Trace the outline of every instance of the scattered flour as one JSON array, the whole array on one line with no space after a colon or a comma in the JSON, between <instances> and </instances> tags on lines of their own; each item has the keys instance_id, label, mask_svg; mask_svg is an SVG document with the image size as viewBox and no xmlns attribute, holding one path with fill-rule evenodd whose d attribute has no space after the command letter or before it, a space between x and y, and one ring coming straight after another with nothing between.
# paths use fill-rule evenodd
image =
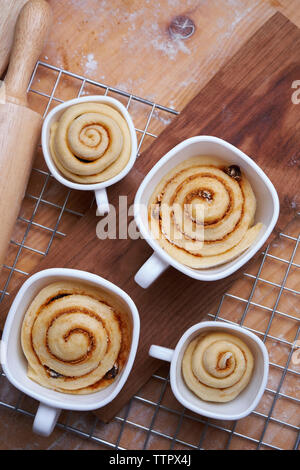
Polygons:
<instances>
[{"instance_id":1,"label":"scattered flour","mask_svg":"<svg viewBox=\"0 0 300 470\"><path fill-rule=\"evenodd\" d=\"M105 40L108 34L108 30L105 29L101 31L98 34L98 39L99 43L103 43Z\"/></svg>"},{"instance_id":2,"label":"scattered flour","mask_svg":"<svg viewBox=\"0 0 300 470\"><path fill-rule=\"evenodd\" d=\"M167 125L171 123L172 119L173 118L167 118L162 116L160 112L157 110L156 109L153 113L153 117L167 126Z\"/></svg>"},{"instance_id":3,"label":"scattered flour","mask_svg":"<svg viewBox=\"0 0 300 470\"><path fill-rule=\"evenodd\" d=\"M84 66L84 73L87 75L89 75L96 71L98 67L98 62L99 61L95 60L94 55L93 53L90 53L83 57L83 61L85 61Z\"/></svg>"},{"instance_id":4,"label":"scattered flour","mask_svg":"<svg viewBox=\"0 0 300 470\"><path fill-rule=\"evenodd\" d=\"M129 77L127 81L117 83L115 87L116 88L123 91L128 92L132 92L135 88L136 87L144 83L145 81L145 79L144 78L140 78L136 80L134 80L130 78Z\"/></svg>"},{"instance_id":5,"label":"scattered flour","mask_svg":"<svg viewBox=\"0 0 300 470\"><path fill-rule=\"evenodd\" d=\"M178 52L182 52L186 54L191 54L190 50L182 40L177 38L175 39L167 39L162 37L158 37L151 40L150 43L156 50L160 51L165 55L171 60L175 60L178 53Z\"/></svg>"}]
</instances>

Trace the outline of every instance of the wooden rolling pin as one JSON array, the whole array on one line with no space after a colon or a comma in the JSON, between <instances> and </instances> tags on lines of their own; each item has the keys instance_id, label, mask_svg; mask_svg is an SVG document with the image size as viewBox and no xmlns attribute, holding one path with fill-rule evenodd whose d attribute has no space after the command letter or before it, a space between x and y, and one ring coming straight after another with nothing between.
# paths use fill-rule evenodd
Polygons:
<instances>
[{"instance_id":1,"label":"wooden rolling pin","mask_svg":"<svg viewBox=\"0 0 300 470\"><path fill-rule=\"evenodd\" d=\"M42 117L27 107L27 87L36 62L42 51L51 20L51 10L46 0L30 0L24 6L21 11L16 24L14 40L8 71L0 89L0 270L1 270L16 219L18 215L29 177L33 158L41 131Z\"/></svg>"},{"instance_id":2,"label":"wooden rolling pin","mask_svg":"<svg viewBox=\"0 0 300 470\"><path fill-rule=\"evenodd\" d=\"M17 19L22 8L27 1L28 0L0 0L0 63L0 78L3 75L7 67L9 60L9 56L12 48L14 31Z\"/></svg>"}]
</instances>

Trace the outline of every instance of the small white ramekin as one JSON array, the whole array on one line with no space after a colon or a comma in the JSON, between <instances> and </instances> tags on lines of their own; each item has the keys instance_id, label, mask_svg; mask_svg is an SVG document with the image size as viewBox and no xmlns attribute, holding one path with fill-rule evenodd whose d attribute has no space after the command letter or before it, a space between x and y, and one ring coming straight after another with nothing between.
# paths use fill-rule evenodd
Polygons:
<instances>
[{"instance_id":1,"label":"small white ramekin","mask_svg":"<svg viewBox=\"0 0 300 470\"><path fill-rule=\"evenodd\" d=\"M177 344L174 350L159 346L154 345L150 346L149 355L155 358L167 361L171 363L170 370L170 382L172 390L176 398L183 406L192 411L206 417L222 420L236 420L241 419L250 414L257 406L263 394L266 387L268 377L269 365L268 353L264 344L256 335L244 328L218 321L208 321L199 323L193 326L186 331ZM181 368L184 353L189 343L200 334L211 331L223 331L238 337L246 343L250 349L254 357L254 370L250 381L246 388L232 401L225 403L217 403L204 401L195 395L186 385L183 378Z\"/></svg>"},{"instance_id":2,"label":"small white ramekin","mask_svg":"<svg viewBox=\"0 0 300 470\"><path fill-rule=\"evenodd\" d=\"M219 138L210 136L196 136L181 142L160 159L143 180L137 192L134 203L134 215L136 223L142 235L147 241L154 251L152 255L144 264L136 274L135 280L141 287L146 288L154 282L170 265L194 279L205 281L214 281L227 277L236 271L252 258L257 251L261 248L270 235L277 221L279 213L279 201L277 193L272 183L259 166L249 157L240 150L229 143ZM164 176L173 168L185 160L198 155L212 155L218 157L229 165L238 165L246 175L254 191L257 201L257 207L255 217L255 222L262 222L263 227L254 243L244 252L234 259L219 266L203 269L194 269L180 263L168 254L151 235L148 225L148 214L147 209L149 200L155 188Z\"/></svg>"},{"instance_id":3,"label":"small white ramekin","mask_svg":"<svg viewBox=\"0 0 300 470\"><path fill-rule=\"evenodd\" d=\"M27 279L16 296L7 317L1 343L1 363L7 379L18 389L40 402L39 408L35 417L33 428L34 432L46 436L50 435L53 430L62 409L86 411L97 409L107 405L118 395L125 383L133 366L139 340L140 324L139 313L132 299L120 288L97 275L78 270L61 268L54 268L38 272ZM132 324L132 338L130 352L125 366L114 382L106 388L95 393L84 395L76 395L63 393L48 389L29 379L27 375L27 362L21 347L21 330L24 316L30 303L42 288L61 279L66 280L81 281L90 285L101 288L111 293L119 299L130 316Z\"/></svg>"},{"instance_id":4,"label":"small white ramekin","mask_svg":"<svg viewBox=\"0 0 300 470\"><path fill-rule=\"evenodd\" d=\"M136 160L137 154L137 140L135 128L131 116L123 104L119 101L110 97L98 95L86 96L73 99L59 105L49 112L43 123L42 132L42 138L41 138L43 154L47 165L54 178L64 185L72 189L88 191L95 191L95 195L98 209L98 215L103 215L109 212L109 206L106 188L116 183L125 177L132 168ZM51 125L58 120L64 111L71 106L82 103L83 102L90 102L107 104L120 112L126 121L130 132L131 140L131 154L128 162L125 168L118 174L114 177L104 182L92 184L84 184L73 182L65 177L57 168L52 158L49 145Z\"/></svg>"}]
</instances>

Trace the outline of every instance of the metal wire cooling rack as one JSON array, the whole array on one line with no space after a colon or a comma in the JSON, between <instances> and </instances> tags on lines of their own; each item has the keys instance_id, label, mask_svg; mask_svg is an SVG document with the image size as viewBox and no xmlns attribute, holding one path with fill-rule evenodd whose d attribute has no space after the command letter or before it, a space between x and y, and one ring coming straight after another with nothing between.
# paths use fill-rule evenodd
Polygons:
<instances>
[{"instance_id":1,"label":"metal wire cooling rack","mask_svg":"<svg viewBox=\"0 0 300 470\"><path fill-rule=\"evenodd\" d=\"M299 318L300 218L296 216L295 223L288 233L281 233L279 239L265 250L250 271L245 273L234 291L230 291L223 296L216 312L208 314L208 318L242 325L260 336L268 347L270 358L270 377L265 394L258 407L250 416L237 422L216 421L198 416L185 409L177 402L171 393L167 369L163 368L156 374L149 381L109 425L104 425L91 413L64 412L57 425L53 439L49 438L46 443L36 444L34 448L58 448L169 449L297 449L299 445L299 382L300 368L292 360L299 335ZM86 196L82 205L82 192L80 196L82 210L78 210L79 196L56 183L43 164L41 159L37 159L22 208L1 280L0 301L13 288L14 278L25 277L40 258L47 255L54 240L64 237L72 225L92 203L92 196ZM135 126L139 137L138 153L148 140L148 145L157 135L151 128L160 130L159 125L165 125L179 112L126 92L80 76L43 62L37 62L28 90L29 96L36 96L44 100L44 118L52 106L65 100L60 96L60 86L71 80L67 87L68 98L89 94L111 94L124 101L129 110L137 104L143 106L143 112L139 107L137 114L143 114L143 126ZM37 403L12 387L1 371L0 384L0 412L4 413L3 421L12 415L22 417L22 425L30 429ZM46 74L52 75L51 89L45 91L41 85L48 81ZM18 440L14 444L10 436L10 447L18 448ZM28 430L30 443L34 439ZM45 238L40 246L41 235ZM163 112L163 117L157 114Z\"/></svg>"}]
</instances>

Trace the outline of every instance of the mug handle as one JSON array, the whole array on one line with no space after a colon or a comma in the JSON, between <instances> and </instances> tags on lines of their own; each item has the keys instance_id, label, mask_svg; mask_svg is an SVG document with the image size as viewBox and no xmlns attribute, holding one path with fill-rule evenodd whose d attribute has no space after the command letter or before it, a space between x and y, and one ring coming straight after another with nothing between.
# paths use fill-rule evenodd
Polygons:
<instances>
[{"instance_id":1,"label":"mug handle","mask_svg":"<svg viewBox=\"0 0 300 470\"><path fill-rule=\"evenodd\" d=\"M107 191L106 188L101 188L103 189L96 190L95 193L96 200L97 206L97 215L99 216L103 216L108 213L109 213L110 207L109 209L109 204L107 195Z\"/></svg>"},{"instance_id":2,"label":"mug handle","mask_svg":"<svg viewBox=\"0 0 300 470\"><path fill-rule=\"evenodd\" d=\"M164 347L156 345L151 345L150 349L149 350L149 355L154 358L170 362L172 361L173 353L174 355L174 350Z\"/></svg>"},{"instance_id":3,"label":"mug handle","mask_svg":"<svg viewBox=\"0 0 300 470\"><path fill-rule=\"evenodd\" d=\"M170 265L166 262L159 256L154 252L151 256L143 265L136 274L134 279L137 284L144 288L148 288Z\"/></svg>"},{"instance_id":4,"label":"mug handle","mask_svg":"<svg viewBox=\"0 0 300 470\"><path fill-rule=\"evenodd\" d=\"M46 405L40 402L34 421L33 426L33 431L38 434L45 437L50 436L56 424L58 419L61 412L61 409L54 408Z\"/></svg>"}]
</instances>

